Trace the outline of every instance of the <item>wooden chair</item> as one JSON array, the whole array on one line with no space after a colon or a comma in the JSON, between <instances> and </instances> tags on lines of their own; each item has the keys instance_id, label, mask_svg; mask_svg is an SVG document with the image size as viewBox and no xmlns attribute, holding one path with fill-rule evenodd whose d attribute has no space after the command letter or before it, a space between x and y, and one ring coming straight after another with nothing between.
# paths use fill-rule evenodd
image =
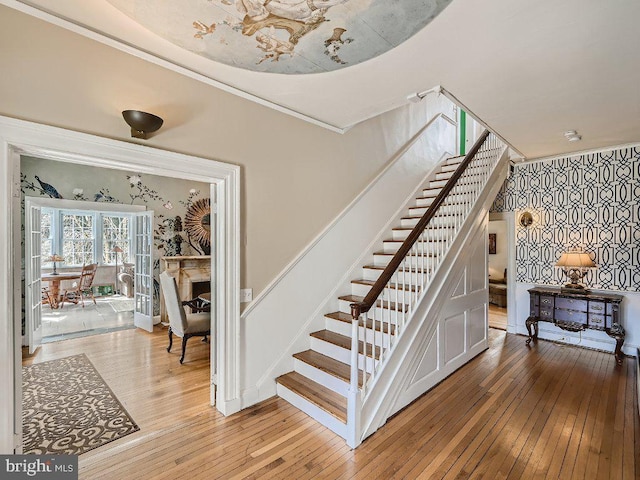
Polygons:
<instances>
[{"instance_id":1,"label":"wooden chair","mask_svg":"<svg viewBox=\"0 0 640 480\"><path fill-rule=\"evenodd\" d=\"M174 277L173 277L165 271L160 274L160 282L162 287L163 295L169 319L169 345L166 351L171 352L173 340L172 336L175 334L182 339L182 353L180 359L182 365L185 356L187 340L194 336L203 336L205 342L210 334L211 315L210 312L205 312L186 314L184 306L187 305L191 306L191 301L182 302L179 297L178 288Z\"/></svg>"},{"instance_id":2,"label":"wooden chair","mask_svg":"<svg viewBox=\"0 0 640 480\"><path fill-rule=\"evenodd\" d=\"M63 308L65 300L66 301L77 304L77 303L81 302L84 309L84 296L89 295L95 304L97 304L92 290L92 285L97 269L97 264L90 264L83 266L80 278L77 282L74 282L71 289L65 289L63 295L60 307Z\"/></svg>"},{"instance_id":3,"label":"wooden chair","mask_svg":"<svg viewBox=\"0 0 640 480\"><path fill-rule=\"evenodd\" d=\"M52 294L49 288L47 287L42 287L42 294L41 301L42 305L48 304L51 308L53 304L52 298Z\"/></svg>"}]
</instances>

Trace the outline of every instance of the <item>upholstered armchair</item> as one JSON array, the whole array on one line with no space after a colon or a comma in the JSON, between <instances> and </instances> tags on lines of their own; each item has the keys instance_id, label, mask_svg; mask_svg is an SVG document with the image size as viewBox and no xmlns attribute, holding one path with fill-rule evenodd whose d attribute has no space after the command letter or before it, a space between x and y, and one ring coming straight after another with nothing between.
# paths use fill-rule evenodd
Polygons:
<instances>
[{"instance_id":1,"label":"upholstered armchair","mask_svg":"<svg viewBox=\"0 0 640 480\"><path fill-rule=\"evenodd\" d=\"M182 302L179 297L178 288L175 279L165 271L160 274L160 281L166 308L169 319L169 345L166 351L171 352L174 334L182 338L182 353L180 359L182 365L185 356L187 340L194 336L203 336L205 341L210 333L211 316L210 312L203 312L187 314L184 307L186 305L191 306L190 301Z\"/></svg>"},{"instance_id":2,"label":"upholstered armchair","mask_svg":"<svg viewBox=\"0 0 640 480\"><path fill-rule=\"evenodd\" d=\"M134 263L125 263L120 267L120 271L117 276L119 287L120 293L130 298L134 296Z\"/></svg>"}]
</instances>

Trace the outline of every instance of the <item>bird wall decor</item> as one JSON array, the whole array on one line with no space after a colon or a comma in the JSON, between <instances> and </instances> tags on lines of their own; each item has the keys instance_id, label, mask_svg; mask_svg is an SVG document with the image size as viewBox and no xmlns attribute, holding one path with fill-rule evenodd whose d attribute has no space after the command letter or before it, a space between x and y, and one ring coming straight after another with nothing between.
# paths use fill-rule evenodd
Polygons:
<instances>
[{"instance_id":1,"label":"bird wall decor","mask_svg":"<svg viewBox=\"0 0 640 480\"><path fill-rule=\"evenodd\" d=\"M43 182L36 174L35 179L37 180L41 187L44 193L48 195L51 198L56 198L61 199L63 198L59 193L56 188L49 184L45 182Z\"/></svg>"}]
</instances>

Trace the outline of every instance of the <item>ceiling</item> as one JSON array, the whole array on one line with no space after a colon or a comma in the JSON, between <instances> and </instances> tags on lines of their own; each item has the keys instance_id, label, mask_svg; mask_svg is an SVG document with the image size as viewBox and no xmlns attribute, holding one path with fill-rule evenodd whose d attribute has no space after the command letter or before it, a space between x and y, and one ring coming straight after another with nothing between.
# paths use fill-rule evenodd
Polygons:
<instances>
[{"instance_id":1,"label":"ceiling","mask_svg":"<svg viewBox=\"0 0 640 480\"><path fill-rule=\"evenodd\" d=\"M640 142L640 30L636 24L640 14L640 3L636 0L562 0L488 0L399 0L383 2L400 10L409 4L415 13L417 4L434 6L408 28L405 14L381 13L378 19L393 18L370 27L373 32L382 32L394 41L386 41L386 51L354 35L353 42L344 42L358 27L332 33L342 42L329 52L348 62L325 61L317 70L307 66L291 68L290 60L326 57L324 42L314 41L320 48L320 57L303 49L297 55L281 54L277 60L253 56L242 69L228 64L242 64L233 55L214 61L215 54L194 53L194 42L205 38L190 37L188 46L180 46L165 25L189 19L189 31L207 37L220 19L177 15L155 6L176 3L167 1L77 0L0 0L4 4L21 10L237 94L335 130L343 130L365 120L407 103L407 96L441 85L470 111L529 159L583 150ZM354 18L384 0L314 0L336 4L323 13L333 28L345 26L339 8L360 8ZM157 22L144 26L136 21L145 18L144 8L153 9ZM252 49L263 57L278 50L260 48L261 41L253 37ZM583 140L569 144L563 135L566 130L577 130ZM205 6L229 6L242 0L206 0ZM267 27L263 47L281 33ZM137 11L127 10L127 5L137 5ZM158 23L163 11L168 18Z\"/></svg>"}]
</instances>

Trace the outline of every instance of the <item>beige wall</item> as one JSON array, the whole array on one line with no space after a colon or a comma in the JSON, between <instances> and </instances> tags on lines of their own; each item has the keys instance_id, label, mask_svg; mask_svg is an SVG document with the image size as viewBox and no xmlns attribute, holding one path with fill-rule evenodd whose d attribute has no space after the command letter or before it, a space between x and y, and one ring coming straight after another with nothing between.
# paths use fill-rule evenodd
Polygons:
<instances>
[{"instance_id":1,"label":"beige wall","mask_svg":"<svg viewBox=\"0 0 640 480\"><path fill-rule=\"evenodd\" d=\"M425 104L410 105L360 124L342 136L224 92L94 41L5 7L0 7L0 114L126 141L133 141L120 114L123 109L142 109L165 117L165 125L146 145L236 164L242 166L242 287L253 287L255 296L363 189L428 117ZM332 74L326 74L327 82L331 82Z\"/></svg>"}]
</instances>

